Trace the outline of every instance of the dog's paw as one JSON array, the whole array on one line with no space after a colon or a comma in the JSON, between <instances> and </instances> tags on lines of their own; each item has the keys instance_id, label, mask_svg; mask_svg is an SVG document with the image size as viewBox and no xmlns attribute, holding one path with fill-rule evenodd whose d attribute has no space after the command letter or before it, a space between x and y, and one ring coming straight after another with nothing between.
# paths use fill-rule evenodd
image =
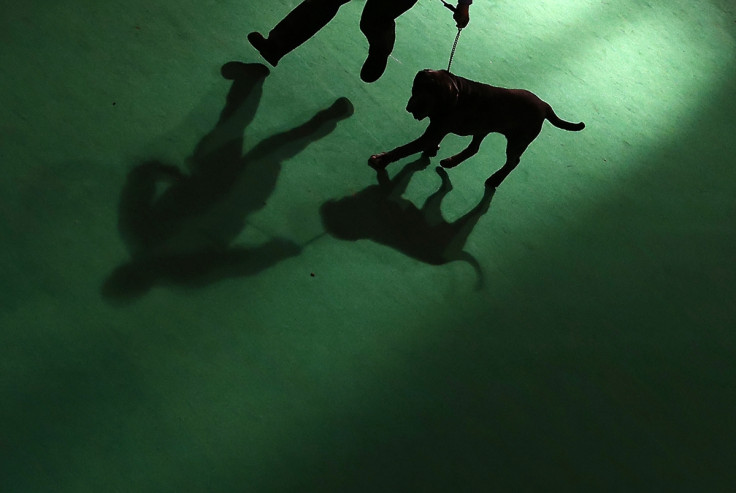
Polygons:
<instances>
[{"instance_id":1,"label":"dog's paw","mask_svg":"<svg viewBox=\"0 0 736 493\"><path fill-rule=\"evenodd\" d=\"M454 160L451 158L446 158L440 161L441 166L446 169L455 167L458 163Z\"/></svg>"},{"instance_id":2,"label":"dog's paw","mask_svg":"<svg viewBox=\"0 0 736 493\"><path fill-rule=\"evenodd\" d=\"M494 189L498 187L501 183L502 179L494 175L490 177L485 181L485 187L490 189Z\"/></svg>"},{"instance_id":3,"label":"dog's paw","mask_svg":"<svg viewBox=\"0 0 736 493\"><path fill-rule=\"evenodd\" d=\"M373 169L380 170L385 168L389 163L388 159L386 157L386 152L372 155L369 159L368 163Z\"/></svg>"},{"instance_id":4,"label":"dog's paw","mask_svg":"<svg viewBox=\"0 0 736 493\"><path fill-rule=\"evenodd\" d=\"M439 144L438 146L434 147L436 148L426 150L421 154L423 155L421 156L430 158L436 156L440 148Z\"/></svg>"}]
</instances>

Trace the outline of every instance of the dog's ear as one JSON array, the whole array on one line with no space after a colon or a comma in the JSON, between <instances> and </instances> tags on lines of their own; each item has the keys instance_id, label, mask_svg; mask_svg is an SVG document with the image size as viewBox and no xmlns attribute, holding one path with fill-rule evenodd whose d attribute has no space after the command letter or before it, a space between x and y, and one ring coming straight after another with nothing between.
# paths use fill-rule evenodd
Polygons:
<instances>
[{"instance_id":1,"label":"dog's ear","mask_svg":"<svg viewBox=\"0 0 736 493\"><path fill-rule=\"evenodd\" d=\"M433 73L434 71L429 69L425 69L418 72L415 77L413 83L413 87L423 87L430 86L434 84L434 78Z\"/></svg>"},{"instance_id":2,"label":"dog's ear","mask_svg":"<svg viewBox=\"0 0 736 493\"><path fill-rule=\"evenodd\" d=\"M432 74L436 85L440 91L442 102L442 107L446 109L453 109L457 103L459 96L459 88L453 75L444 70L440 71L433 71Z\"/></svg>"},{"instance_id":3,"label":"dog's ear","mask_svg":"<svg viewBox=\"0 0 736 493\"><path fill-rule=\"evenodd\" d=\"M443 70L439 71L430 69L426 69L417 73L414 80L412 88L412 97L409 106L412 106L412 102L416 96L426 95L424 98L420 97L420 100L424 100L428 95L430 103L426 102L421 104L427 108L427 114L444 113L448 111L452 111L456 105L459 97L459 89L454 77L448 72Z\"/></svg>"}]
</instances>

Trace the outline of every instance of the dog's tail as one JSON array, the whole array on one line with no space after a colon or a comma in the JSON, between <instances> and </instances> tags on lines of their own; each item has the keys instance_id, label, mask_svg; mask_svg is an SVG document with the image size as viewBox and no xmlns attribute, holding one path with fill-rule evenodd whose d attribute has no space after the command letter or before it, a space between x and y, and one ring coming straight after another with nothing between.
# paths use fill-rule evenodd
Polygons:
<instances>
[{"instance_id":1,"label":"dog's tail","mask_svg":"<svg viewBox=\"0 0 736 493\"><path fill-rule=\"evenodd\" d=\"M555 126L559 128L564 129L570 131L579 131L585 128L585 124L583 122L575 123L566 121L558 117L553 110L551 106L547 105L547 112L545 116L547 120Z\"/></svg>"}]
</instances>

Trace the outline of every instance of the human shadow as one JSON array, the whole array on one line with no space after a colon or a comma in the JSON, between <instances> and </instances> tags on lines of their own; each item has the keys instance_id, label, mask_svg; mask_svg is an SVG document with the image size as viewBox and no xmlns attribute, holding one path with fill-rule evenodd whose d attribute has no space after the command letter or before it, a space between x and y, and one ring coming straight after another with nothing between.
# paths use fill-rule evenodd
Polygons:
<instances>
[{"instance_id":1,"label":"human shadow","mask_svg":"<svg viewBox=\"0 0 736 493\"><path fill-rule=\"evenodd\" d=\"M477 276L476 289L483 287L483 273L477 259L464 250L467 239L480 218L488 211L495 189L487 186L479 203L465 215L452 222L445 221L441 212L441 202L453 187L445 170L435 168L441 179L440 188L428 198L420 209L410 201L402 197L414 172L427 168L430 158L423 157L406 165L391 180L385 169L377 170L378 184L370 186L355 194L326 202L319 208L324 229L335 238L352 241L368 239L395 249L411 257L431 265L442 265L455 261L465 261L472 266Z\"/></svg>"},{"instance_id":2,"label":"human shadow","mask_svg":"<svg viewBox=\"0 0 736 493\"><path fill-rule=\"evenodd\" d=\"M153 160L137 165L129 172L120 197L118 227L131 259L114 269L102 286L103 297L113 300L126 300L139 297L155 285L170 284L199 287L228 278L253 275L301 252L302 246L286 238L274 237L257 246L232 244L246 227L248 216L262 208L274 190L284 161L298 154L311 143L327 135L336 128L337 122L353 114L353 106L347 98L340 98L329 107L318 112L308 121L290 130L267 137L243 155L244 131L254 118L262 92L263 83L269 71L264 65L229 62L222 67L222 77L233 81L215 128L202 138L187 161L188 172L181 171L179 167Z\"/></svg>"}]
</instances>

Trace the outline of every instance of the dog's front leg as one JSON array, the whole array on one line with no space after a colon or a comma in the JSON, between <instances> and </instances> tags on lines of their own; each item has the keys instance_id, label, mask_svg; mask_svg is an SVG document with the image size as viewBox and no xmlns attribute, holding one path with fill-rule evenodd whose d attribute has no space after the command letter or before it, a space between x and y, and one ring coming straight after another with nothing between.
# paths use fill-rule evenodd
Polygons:
<instances>
[{"instance_id":1,"label":"dog's front leg","mask_svg":"<svg viewBox=\"0 0 736 493\"><path fill-rule=\"evenodd\" d=\"M440 165L444 168L451 168L460 164L477 153L484 138L485 138L486 134L481 135L474 135L469 145L459 153L455 155L440 161Z\"/></svg>"},{"instance_id":2,"label":"dog's front leg","mask_svg":"<svg viewBox=\"0 0 736 493\"><path fill-rule=\"evenodd\" d=\"M380 169L384 168L391 163L416 153L424 151L429 156L435 155L440 143L446 132L439 131L430 124L424 134L417 139L390 151L373 155L369 160L369 165L375 169Z\"/></svg>"}]
</instances>

